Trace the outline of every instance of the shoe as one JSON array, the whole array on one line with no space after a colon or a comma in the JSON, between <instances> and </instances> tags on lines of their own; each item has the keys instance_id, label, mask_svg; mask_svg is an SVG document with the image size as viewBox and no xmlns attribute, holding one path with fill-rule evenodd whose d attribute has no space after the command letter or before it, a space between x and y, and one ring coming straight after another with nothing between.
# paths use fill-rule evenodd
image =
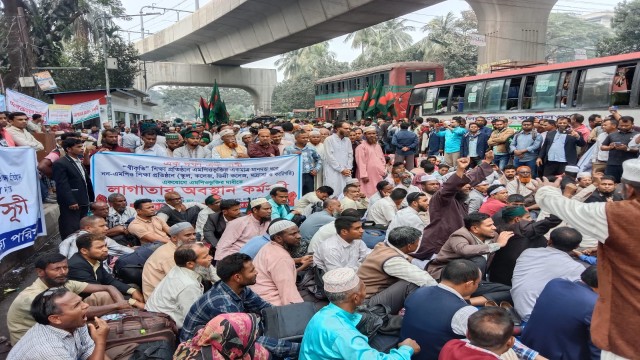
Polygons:
<instances>
[{"instance_id":1,"label":"shoe","mask_svg":"<svg viewBox=\"0 0 640 360\"><path fill-rule=\"evenodd\" d=\"M491 306L492 307L498 307L498 304L494 301L488 300L490 301L485 302L484 306L487 307Z\"/></svg>"},{"instance_id":2,"label":"shoe","mask_svg":"<svg viewBox=\"0 0 640 360\"><path fill-rule=\"evenodd\" d=\"M514 324L514 326L519 326L523 323L521 318L510 303L504 301L500 303L500 307L506 310L509 314Z\"/></svg>"}]
</instances>

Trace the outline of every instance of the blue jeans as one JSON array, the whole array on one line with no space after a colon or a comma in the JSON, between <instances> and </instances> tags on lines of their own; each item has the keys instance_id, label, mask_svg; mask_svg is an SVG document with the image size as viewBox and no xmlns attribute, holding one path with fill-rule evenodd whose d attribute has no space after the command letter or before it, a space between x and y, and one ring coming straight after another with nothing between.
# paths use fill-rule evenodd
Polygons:
<instances>
[{"instance_id":1,"label":"blue jeans","mask_svg":"<svg viewBox=\"0 0 640 360\"><path fill-rule=\"evenodd\" d=\"M504 169L508 164L510 157L510 155L508 154L503 154L501 155L495 155L494 158L494 163L498 165L500 169L500 170L504 170Z\"/></svg>"},{"instance_id":2,"label":"blue jeans","mask_svg":"<svg viewBox=\"0 0 640 360\"><path fill-rule=\"evenodd\" d=\"M526 166L530 167L532 176L534 178L538 177L537 176L537 169L536 160L535 158L531 160L527 161L523 161L518 158L519 157L514 157L514 165L516 169L520 166Z\"/></svg>"}]
</instances>

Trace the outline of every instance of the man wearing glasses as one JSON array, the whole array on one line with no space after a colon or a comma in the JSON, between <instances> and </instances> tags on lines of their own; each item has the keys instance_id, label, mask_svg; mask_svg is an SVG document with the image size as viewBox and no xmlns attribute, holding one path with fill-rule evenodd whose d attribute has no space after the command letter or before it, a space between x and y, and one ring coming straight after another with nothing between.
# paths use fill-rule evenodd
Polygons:
<instances>
[{"instance_id":1,"label":"man wearing glasses","mask_svg":"<svg viewBox=\"0 0 640 360\"><path fill-rule=\"evenodd\" d=\"M169 227L181 222L188 222L195 227L200 210L205 206L194 201L184 205L182 196L176 192L167 192L164 196L166 204L158 210L157 217L166 222Z\"/></svg>"}]
</instances>

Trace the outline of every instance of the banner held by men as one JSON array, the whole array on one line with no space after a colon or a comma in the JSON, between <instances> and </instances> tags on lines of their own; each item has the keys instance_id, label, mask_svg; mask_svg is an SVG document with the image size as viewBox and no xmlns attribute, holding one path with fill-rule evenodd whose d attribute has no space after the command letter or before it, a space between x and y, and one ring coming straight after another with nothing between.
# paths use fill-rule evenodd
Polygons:
<instances>
[{"instance_id":1,"label":"banner held by men","mask_svg":"<svg viewBox=\"0 0 640 360\"><path fill-rule=\"evenodd\" d=\"M111 193L122 193L130 204L140 198L148 198L157 204L164 203L164 194L171 191L180 193L186 202L203 202L208 195L218 195L225 199L233 199L239 201L245 207L249 199L268 196L271 188L278 186L286 187L289 191L290 204L301 196L301 162L299 156L284 156L269 158L243 159L186 159L106 152L100 152L91 157L92 179L97 200L106 200Z\"/></svg>"}]
</instances>

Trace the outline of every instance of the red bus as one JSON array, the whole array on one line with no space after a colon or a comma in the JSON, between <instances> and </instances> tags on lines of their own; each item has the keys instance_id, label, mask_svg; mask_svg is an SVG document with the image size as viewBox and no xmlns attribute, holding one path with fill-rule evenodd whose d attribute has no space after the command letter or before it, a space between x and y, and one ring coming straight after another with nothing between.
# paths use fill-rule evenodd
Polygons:
<instances>
[{"instance_id":1,"label":"red bus","mask_svg":"<svg viewBox=\"0 0 640 360\"><path fill-rule=\"evenodd\" d=\"M606 116L609 106L618 106L621 113L635 117L640 116L639 102L640 92L640 76L634 76L640 65L640 52L627 54L497 72L493 73L416 85L410 96L408 116L461 116L472 122L479 114L490 120L502 116L507 117L512 127L519 127L520 122L530 116L553 119L579 112L586 117L594 113Z\"/></svg>"},{"instance_id":2,"label":"red bus","mask_svg":"<svg viewBox=\"0 0 640 360\"><path fill-rule=\"evenodd\" d=\"M394 93L396 101L395 106L398 118L406 117L409 93L416 84L427 83L444 79L444 69L442 65L425 62L400 62L370 68L317 80L315 84L315 116L324 121L347 120L353 121L362 118L362 112L356 109L368 84L377 84L379 80L383 81L384 89L383 93L390 91Z\"/></svg>"}]
</instances>

